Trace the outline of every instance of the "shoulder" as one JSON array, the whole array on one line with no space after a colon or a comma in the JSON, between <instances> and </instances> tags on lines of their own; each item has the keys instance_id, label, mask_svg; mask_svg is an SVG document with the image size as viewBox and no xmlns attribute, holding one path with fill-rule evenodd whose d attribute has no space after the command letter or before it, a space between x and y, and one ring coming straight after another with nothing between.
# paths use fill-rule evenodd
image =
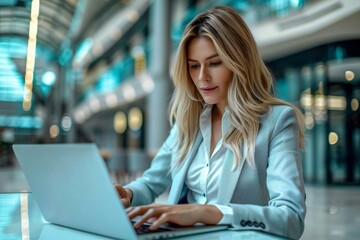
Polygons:
<instances>
[{"instance_id":1,"label":"shoulder","mask_svg":"<svg viewBox=\"0 0 360 240\"><path fill-rule=\"evenodd\" d=\"M286 105L270 105L268 112L264 115L270 117L274 117L278 116L282 114L291 114L291 113L295 114L295 109L294 111L293 107Z\"/></svg>"},{"instance_id":2,"label":"shoulder","mask_svg":"<svg viewBox=\"0 0 360 240\"><path fill-rule=\"evenodd\" d=\"M260 129L264 130L265 129L272 131L276 131L277 128L280 132L280 130L290 125L294 126L298 126L297 120L296 113L292 106L285 105L271 105L267 113L266 113L261 117L260 122Z\"/></svg>"},{"instance_id":3,"label":"shoulder","mask_svg":"<svg viewBox=\"0 0 360 240\"><path fill-rule=\"evenodd\" d=\"M261 123L265 123L269 121L273 122L274 120L275 122L278 121L279 119L290 118L296 118L296 114L294 109L293 108L293 107L286 105L272 105L268 108L270 109L261 117L260 121Z\"/></svg>"}]
</instances>

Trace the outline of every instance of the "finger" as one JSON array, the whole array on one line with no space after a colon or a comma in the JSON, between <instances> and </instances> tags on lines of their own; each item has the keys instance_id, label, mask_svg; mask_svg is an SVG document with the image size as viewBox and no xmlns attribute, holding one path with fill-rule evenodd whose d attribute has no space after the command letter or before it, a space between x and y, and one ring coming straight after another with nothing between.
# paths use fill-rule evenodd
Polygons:
<instances>
[{"instance_id":1,"label":"finger","mask_svg":"<svg viewBox=\"0 0 360 240\"><path fill-rule=\"evenodd\" d=\"M150 218L147 220L147 223L152 223L158 219L154 217Z\"/></svg>"},{"instance_id":2,"label":"finger","mask_svg":"<svg viewBox=\"0 0 360 240\"><path fill-rule=\"evenodd\" d=\"M126 213L128 214L130 212L134 209L134 207L130 207L126 209Z\"/></svg>"},{"instance_id":3,"label":"finger","mask_svg":"<svg viewBox=\"0 0 360 240\"><path fill-rule=\"evenodd\" d=\"M157 216L158 215L156 210L152 208L151 208L144 214L143 215L139 220L138 220L134 226L135 228L139 228L141 226L150 219L156 218Z\"/></svg>"},{"instance_id":4,"label":"finger","mask_svg":"<svg viewBox=\"0 0 360 240\"><path fill-rule=\"evenodd\" d=\"M145 214L148 209L149 208L141 207L135 207L133 208L128 211L127 210L127 214L130 220L131 219L132 219L140 215L141 215Z\"/></svg>"},{"instance_id":5,"label":"finger","mask_svg":"<svg viewBox=\"0 0 360 240\"><path fill-rule=\"evenodd\" d=\"M123 206L127 208L130 204L129 200L126 198L121 198L121 203L122 201Z\"/></svg>"},{"instance_id":6,"label":"finger","mask_svg":"<svg viewBox=\"0 0 360 240\"><path fill-rule=\"evenodd\" d=\"M151 226L149 228L150 230L154 230L160 227L160 225L164 224L165 223L174 223L183 226L191 226L193 225L198 221L191 217L192 213L190 212L185 211L181 212L177 211L169 211L165 213L164 213L160 216L159 216L157 220L153 222Z\"/></svg>"},{"instance_id":7,"label":"finger","mask_svg":"<svg viewBox=\"0 0 360 240\"><path fill-rule=\"evenodd\" d=\"M118 194L121 198L125 198L127 197L127 193L125 189L120 185L116 184L118 185L115 185L115 188Z\"/></svg>"},{"instance_id":8,"label":"finger","mask_svg":"<svg viewBox=\"0 0 360 240\"><path fill-rule=\"evenodd\" d=\"M132 218L136 216L145 214L150 208L158 209L163 207L159 205L142 205L144 206L130 207L126 210L126 212L129 218Z\"/></svg>"},{"instance_id":9,"label":"finger","mask_svg":"<svg viewBox=\"0 0 360 240\"><path fill-rule=\"evenodd\" d=\"M157 219L157 220L153 222L151 226L149 228L150 230L154 230L158 229L161 225L166 223L171 222L170 217L171 214L165 213L164 213L158 218Z\"/></svg>"}]
</instances>

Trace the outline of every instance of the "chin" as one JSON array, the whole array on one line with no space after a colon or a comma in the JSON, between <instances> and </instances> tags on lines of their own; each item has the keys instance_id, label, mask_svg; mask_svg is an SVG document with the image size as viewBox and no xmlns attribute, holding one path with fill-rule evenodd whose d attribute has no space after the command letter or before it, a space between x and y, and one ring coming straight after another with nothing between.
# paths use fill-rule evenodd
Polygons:
<instances>
[{"instance_id":1,"label":"chin","mask_svg":"<svg viewBox=\"0 0 360 240\"><path fill-rule=\"evenodd\" d=\"M216 104L219 102L215 100L215 99L207 97L203 97L204 102L208 104Z\"/></svg>"},{"instance_id":2,"label":"chin","mask_svg":"<svg viewBox=\"0 0 360 240\"><path fill-rule=\"evenodd\" d=\"M215 105L218 103L214 101L205 101L206 104L211 105Z\"/></svg>"},{"instance_id":3,"label":"chin","mask_svg":"<svg viewBox=\"0 0 360 240\"><path fill-rule=\"evenodd\" d=\"M214 104L214 101L208 100L210 99L203 98L204 102L207 104Z\"/></svg>"}]
</instances>

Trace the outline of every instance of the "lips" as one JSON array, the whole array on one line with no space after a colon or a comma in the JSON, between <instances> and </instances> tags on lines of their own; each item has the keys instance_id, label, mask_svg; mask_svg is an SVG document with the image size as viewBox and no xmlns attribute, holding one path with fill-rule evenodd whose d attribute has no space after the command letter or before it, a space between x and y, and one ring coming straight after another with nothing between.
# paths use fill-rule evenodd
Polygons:
<instances>
[{"instance_id":1,"label":"lips","mask_svg":"<svg viewBox=\"0 0 360 240\"><path fill-rule=\"evenodd\" d=\"M216 89L218 87L202 87L201 86L200 91L204 93L209 93Z\"/></svg>"}]
</instances>

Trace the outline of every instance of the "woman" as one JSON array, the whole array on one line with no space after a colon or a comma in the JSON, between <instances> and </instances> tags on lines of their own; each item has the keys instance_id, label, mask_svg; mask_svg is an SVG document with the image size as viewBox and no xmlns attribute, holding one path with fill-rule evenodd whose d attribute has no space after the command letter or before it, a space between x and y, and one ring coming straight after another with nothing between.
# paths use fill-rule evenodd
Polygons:
<instances>
[{"instance_id":1,"label":"woman","mask_svg":"<svg viewBox=\"0 0 360 240\"><path fill-rule=\"evenodd\" d=\"M272 77L260 57L250 30L236 11L228 7L216 7L195 17L186 27L180 44L173 78L175 89L171 104L170 121L174 123L170 134L154 159L150 168L141 178L123 187L118 184L116 187L123 203L128 209L128 214L131 219L137 216L143 215L134 227L140 227L145 221L153 220L151 229L157 229L162 223L170 222L186 226L199 222L206 224L229 224L233 228L240 230L259 230L296 239L302 235L306 210L300 151L303 146L303 138L301 113L293 106L272 96ZM170 187L168 205L147 205Z\"/></svg>"}]
</instances>

